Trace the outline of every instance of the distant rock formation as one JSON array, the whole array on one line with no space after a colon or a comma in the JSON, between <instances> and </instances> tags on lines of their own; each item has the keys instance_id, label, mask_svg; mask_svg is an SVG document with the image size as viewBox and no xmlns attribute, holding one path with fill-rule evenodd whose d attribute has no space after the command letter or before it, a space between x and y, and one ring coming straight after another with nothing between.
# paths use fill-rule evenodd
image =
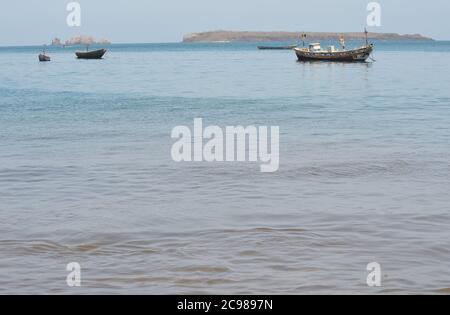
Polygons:
<instances>
[{"instance_id":1,"label":"distant rock formation","mask_svg":"<svg viewBox=\"0 0 450 315\"><path fill-rule=\"evenodd\" d=\"M104 39L96 40L94 37L90 36L76 36L64 41L64 45L62 41L62 40L58 38L54 38L52 41L52 45L57 46L61 46L61 45L65 46L82 45L96 45L94 44L103 45L108 45L112 43L108 40Z\"/></svg>"},{"instance_id":2,"label":"distant rock formation","mask_svg":"<svg viewBox=\"0 0 450 315\"><path fill-rule=\"evenodd\" d=\"M260 42L283 41L297 41L300 39L300 35L305 32L243 32L221 31L214 31L210 32L194 33L185 35L182 42ZM362 32L339 33L329 32L306 32L307 36L307 41L332 40L340 39L338 38L343 35L346 40L365 40L365 34ZM431 41L434 39L417 34L402 35L394 33L369 33L368 36L370 40L388 40L393 41L398 40L409 41Z\"/></svg>"},{"instance_id":3,"label":"distant rock formation","mask_svg":"<svg viewBox=\"0 0 450 315\"><path fill-rule=\"evenodd\" d=\"M51 45L56 46L61 46L62 44L61 40L59 38L55 37L52 41Z\"/></svg>"},{"instance_id":4,"label":"distant rock formation","mask_svg":"<svg viewBox=\"0 0 450 315\"><path fill-rule=\"evenodd\" d=\"M98 44L107 45L111 44L111 42L105 39L97 40L94 37L90 36L77 36L65 41L65 45L67 46L78 45L89 45Z\"/></svg>"}]
</instances>

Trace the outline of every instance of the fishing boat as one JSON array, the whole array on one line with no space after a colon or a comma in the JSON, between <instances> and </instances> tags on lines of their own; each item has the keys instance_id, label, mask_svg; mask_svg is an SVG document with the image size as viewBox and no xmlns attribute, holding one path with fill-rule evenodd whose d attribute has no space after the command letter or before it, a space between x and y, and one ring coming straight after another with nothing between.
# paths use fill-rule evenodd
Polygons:
<instances>
[{"instance_id":1,"label":"fishing boat","mask_svg":"<svg viewBox=\"0 0 450 315\"><path fill-rule=\"evenodd\" d=\"M291 45L289 46L258 46L257 48L260 50L291 50L297 47L297 45Z\"/></svg>"},{"instance_id":2,"label":"fishing boat","mask_svg":"<svg viewBox=\"0 0 450 315\"><path fill-rule=\"evenodd\" d=\"M46 54L46 47L45 45L41 54L39 54L39 61L42 62L47 62L51 61L51 58L47 55Z\"/></svg>"},{"instance_id":3,"label":"fishing boat","mask_svg":"<svg viewBox=\"0 0 450 315\"><path fill-rule=\"evenodd\" d=\"M87 48L87 51L83 52L79 51L75 53L78 59L102 59L105 54L107 51L106 49L102 49L93 51L89 51Z\"/></svg>"},{"instance_id":4,"label":"fishing boat","mask_svg":"<svg viewBox=\"0 0 450 315\"><path fill-rule=\"evenodd\" d=\"M370 56L374 48L373 43L356 49L350 50L336 50L332 45L326 50L321 49L319 42L314 44L310 44L309 48L296 48L294 49L299 61L326 61L349 62L365 62Z\"/></svg>"},{"instance_id":5,"label":"fishing boat","mask_svg":"<svg viewBox=\"0 0 450 315\"><path fill-rule=\"evenodd\" d=\"M43 54L39 54L39 61L42 62L47 62L51 61L51 58L44 53Z\"/></svg>"},{"instance_id":6,"label":"fishing boat","mask_svg":"<svg viewBox=\"0 0 450 315\"><path fill-rule=\"evenodd\" d=\"M348 50L345 45L345 41L343 37L340 38L341 50L335 48L335 46L330 46L326 49L322 49L320 43L311 43L308 48L295 48L294 50L296 54L299 61L324 61L347 62L365 62L370 56L374 49L374 45L368 43L367 34L368 34L366 29L366 44L358 48Z\"/></svg>"}]
</instances>

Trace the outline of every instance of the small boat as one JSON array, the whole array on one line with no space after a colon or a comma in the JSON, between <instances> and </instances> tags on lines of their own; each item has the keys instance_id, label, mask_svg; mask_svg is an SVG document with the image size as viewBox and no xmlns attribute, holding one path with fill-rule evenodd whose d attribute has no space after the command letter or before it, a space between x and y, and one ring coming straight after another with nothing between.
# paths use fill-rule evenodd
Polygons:
<instances>
[{"instance_id":1,"label":"small boat","mask_svg":"<svg viewBox=\"0 0 450 315\"><path fill-rule=\"evenodd\" d=\"M42 62L47 62L51 61L51 58L50 57L46 55L46 46L45 44L43 50L41 54L39 54L39 61Z\"/></svg>"},{"instance_id":2,"label":"small boat","mask_svg":"<svg viewBox=\"0 0 450 315\"><path fill-rule=\"evenodd\" d=\"M297 47L297 45L291 45L289 46L258 46L257 48L260 50L291 50Z\"/></svg>"},{"instance_id":3,"label":"small boat","mask_svg":"<svg viewBox=\"0 0 450 315\"><path fill-rule=\"evenodd\" d=\"M374 48L373 44L366 45L356 49L348 50L336 50L332 45L326 50L322 50L319 43L314 43L310 44L309 48L295 48L294 50L297 56L299 61L325 61L348 62L365 62L370 56Z\"/></svg>"},{"instance_id":4,"label":"small boat","mask_svg":"<svg viewBox=\"0 0 450 315\"><path fill-rule=\"evenodd\" d=\"M374 49L374 45L368 43L368 33L366 28L365 31L366 41L365 45L355 49L346 50L345 40L343 36L339 39L342 50L338 50L333 46L329 46L327 50L322 49L320 43L313 43L309 44L309 48L295 48L294 50L296 54L299 61L324 61L347 62L365 62L370 56ZM303 46L304 44L304 39L306 38L306 34L302 34Z\"/></svg>"},{"instance_id":5,"label":"small boat","mask_svg":"<svg viewBox=\"0 0 450 315\"><path fill-rule=\"evenodd\" d=\"M105 49L99 49L101 50L89 51L83 52L79 51L75 53L78 59L102 59L102 58L105 54L108 51Z\"/></svg>"},{"instance_id":6,"label":"small boat","mask_svg":"<svg viewBox=\"0 0 450 315\"><path fill-rule=\"evenodd\" d=\"M47 62L51 61L51 58L44 53L43 54L39 54L39 61L42 62Z\"/></svg>"}]
</instances>

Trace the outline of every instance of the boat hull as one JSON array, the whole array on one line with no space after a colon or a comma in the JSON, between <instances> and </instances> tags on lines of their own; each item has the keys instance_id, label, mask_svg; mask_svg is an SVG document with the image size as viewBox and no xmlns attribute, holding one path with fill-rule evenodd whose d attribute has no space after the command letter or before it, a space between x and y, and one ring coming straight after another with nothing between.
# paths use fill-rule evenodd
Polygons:
<instances>
[{"instance_id":1,"label":"boat hull","mask_svg":"<svg viewBox=\"0 0 450 315\"><path fill-rule=\"evenodd\" d=\"M102 49L93 51L85 52L77 52L75 53L78 59L102 59L106 52L107 52L105 49Z\"/></svg>"},{"instance_id":2,"label":"boat hull","mask_svg":"<svg viewBox=\"0 0 450 315\"><path fill-rule=\"evenodd\" d=\"M373 44L356 49L347 51L333 52L312 52L306 49L295 48L295 52L299 61L314 61L349 62L365 62L370 56L373 50Z\"/></svg>"},{"instance_id":3,"label":"boat hull","mask_svg":"<svg viewBox=\"0 0 450 315\"><path fill-rule=\"evenodd\" d=\"M49 56L41 54L39 56L39 61L42 62L49 62L51 60Z\"/></svg>"},{"instance_id":4,"label":"boat hull","mask_svg":"<svg viewBox=\"0 0 450 315\"><path fill-rule=\"evenodd\" d=\"M293 45L291 46L258 46L258 49L261 50L291 50L297 47L298 46Z\"/></svg>"}]
</instances>

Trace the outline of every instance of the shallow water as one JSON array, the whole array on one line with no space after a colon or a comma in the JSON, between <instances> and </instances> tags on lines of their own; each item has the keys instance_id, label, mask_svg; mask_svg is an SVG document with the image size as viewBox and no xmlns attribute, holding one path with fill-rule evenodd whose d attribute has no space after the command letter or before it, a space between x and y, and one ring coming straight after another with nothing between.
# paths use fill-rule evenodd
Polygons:
<instances>
[{"instance_id":1,"label":"shallow water","mask_svg":"<svg viewBox=\"0 0 450 315\"><path fill-rule=\"evenodd\" d=\"M190 44L114 45L102 61L75 61L72 48L50 50L52 63L37 63L38 47L0 48L0 293L67 294L114 293L162 294L197 293L265 294L410 293L449 293L450 283L450 173L449 42L431 43L377 43L374 64L297 63L291 51L258 51L251 44ZM172 128L178 125L192 126L195 117L203 117L205 125L279 125L281 132L280 171L272 174L261 174L258 163L174 163L170 156ZM82 265L82 288L69 288L66 284L66 264L76 261ZM368 288L366 265L371 262L380 262L383 272L382 288Z\"/></svg>"}]
</instances>

